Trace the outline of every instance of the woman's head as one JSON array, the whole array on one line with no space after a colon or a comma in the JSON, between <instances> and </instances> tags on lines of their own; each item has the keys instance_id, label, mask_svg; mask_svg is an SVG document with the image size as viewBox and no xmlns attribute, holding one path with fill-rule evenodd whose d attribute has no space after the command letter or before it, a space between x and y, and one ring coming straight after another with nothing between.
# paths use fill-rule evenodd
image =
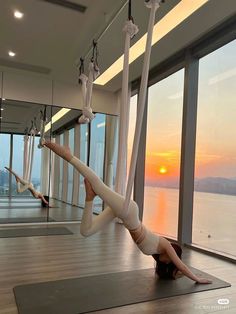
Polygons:
<instances>
[{"instance_id":1,"label":"woman's head","mask_svg":"<svg viewBox=\"0 0 236 314\"><path fill-rule=\"evenodd\" d=\"M166 254L155 254L153 255L152 255L156 262L156 268L155 270L157 274L160 278L170 279L174 279L174 276L175 274L178 270L174 264L169 258ZM181 258L182 254L182 250L180 246L178 244L172 243L171 244L179 258Z\"/></svg>"}]
</instances>

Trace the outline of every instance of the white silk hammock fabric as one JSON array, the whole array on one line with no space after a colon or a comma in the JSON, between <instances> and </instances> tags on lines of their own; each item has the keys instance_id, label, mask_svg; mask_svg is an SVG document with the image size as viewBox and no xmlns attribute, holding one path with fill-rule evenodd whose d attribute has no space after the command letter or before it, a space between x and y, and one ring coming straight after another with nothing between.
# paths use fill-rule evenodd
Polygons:
<instances>
[{"instance_id":1,"label":"white silk hammock fabric","mask_svg":"<svg viewBox=\"0 0 236 314\"><path fill-rule=\"evenodd\" d=\"M83 73L81 73L79 78L81 82L81 86L83 102L83 106L82 115L79 119L79 124L84 124L88 123L93 120L95 116L94 115L92 111L91 105L92 97L93 83L96 79L100 73L99 70L98 65L97 67L96 62L91 61L89 64L89 72L88 77Z\"/></svg>"},{"instance_id":2,"label":"white silk hammock fabric","mask_svg":"<svg viewBox=\"0 0 236 314\"><path fill-rule=\"evenodd\" d=\"M26 134L24 138L24 151L23 170L23 179L27 181L27 182L31 182L32 169L33 165L34 151L35 135L36 131L35 128L32 128L30 132L30 135Z\"/></svg>"},{"instance_id":3,"label":"white silk hammock fabric","mask_svg":"<svg viewBox=\"0 0 236 314\"><path fill-rule=\"evenodd\" d=\"M28 166L28 150L29 142L29 138L28 134L25 134L24 139L24 147L23 162L23 179L26 180L26 170Z\"/></svg>"},{"instance_id":4,"label":"white silk hammock fabric","mask_svg":"<svg viewBox=\"0 0 236 314\"><path fill-rule=\"evenodd\" d=\"M45 107L44 112L41 112L40 127L40 138L38 146L39 149L44 147L43 143L44 141L45 128L47 120L46 115L46 109Z\"/></svg>"},{"instance_id":5,"label":"white silk hammock fabric","mask_svg":"<svg viewBox=\"0 0 236 314\"><path fill-rule=\"evenodd\" d=\"M151 0L145 1L146 7L150 8L150 12L146 44L142 73L140 89L138 101L138 111L135 130L131 159L127 186L124 204L124 211L128 212L132 189L134 181L135 172L137 160L139 144L141 132L145 103L147 90L148 76L150 63L150 59L152 40L153 31L155 20L156 11L159 7L162 0Z\"/></svg>"},{"instance_id":6,"label":"white silk hammock fabric","mask_svg":"<svg viewBox=\"0 0 236 314\"><path fill-rule=\"evenodd\" d=\"M123 196L125 192L126 168L126 162L127 142L128 129L129 115L129 105L130 101L129 88L129 54L131 38L138 33L138 28L131 19L127 21L126 20L123 30L125 33L125 41L124 54L123 65L122 82L122 86L120 106L119 131L118 155L117 164L116 176L115 187L115 191Z\"/></svg>"}]
</instances>

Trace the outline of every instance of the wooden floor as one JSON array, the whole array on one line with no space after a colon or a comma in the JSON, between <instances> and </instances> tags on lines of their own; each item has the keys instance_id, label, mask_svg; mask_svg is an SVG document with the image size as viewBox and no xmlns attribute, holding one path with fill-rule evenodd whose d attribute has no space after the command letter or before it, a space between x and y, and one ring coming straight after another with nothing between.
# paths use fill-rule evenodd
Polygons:
<instances>
[{"instance_id":1,"label":"wooden floor","mask_svg":"<svg viewBox=\"0 0 236 314\"><path fill-rule=\"evenodd\" d=\"M1 197L0 202L0 225L2 220L14 218L33 218L37 217L46 218L47 216L47 209L41 206L41 201L30 197L14 197L10 199L6 197ZM80 221L82 217L83 209L77 206L73 206L71 205L55 199L50 199L49 217L54 220L58 222L65 221ZM98 213L102 210L101 206L94 206L94 212L98 212Z\"/></svg>"},{"instance_id":2,"label":"wooden floor","mask_svg":"<svg viewBox=\"0 0 236 314\"><path fill-rule=\"evenodd\" d=\"M111 223L104 231L88 238L83 238L79 233L79 225L67 225L67 227L75 233L73 235L59 236L35 237L0 239L0 313L3 314L9 313L16 314L17 312L13 291L13 286L23 284L40 282L91 275L154 267L154 263L152 257L143 255L135 246L126 229L120 224ZM181 314L204 313L213 313L215 312L236 314L236 265L188 249L184 249L183 260L188 264L194 267L211 274L231 283L233 287L175 297L132 305L92 313L106 314L141 313L177 313ZM228 298L230 302L227 308L220 306L217 302L219 298Z\"/></svg>"}]
</instances>

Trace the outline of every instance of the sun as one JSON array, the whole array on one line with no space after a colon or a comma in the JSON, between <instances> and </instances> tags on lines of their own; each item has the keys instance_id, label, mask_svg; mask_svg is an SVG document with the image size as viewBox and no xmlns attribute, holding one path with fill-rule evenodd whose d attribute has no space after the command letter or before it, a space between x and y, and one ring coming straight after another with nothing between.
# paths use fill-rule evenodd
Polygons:
<instances>
[{"instance_id":1,"label":"sun","mask_svg":"<svg viewBox=\"0 0 236 314\"><path fill-rule=\"evenodd\" d=\"M161 166L159 169L159 173L162 174L166 174L167 172L167 168L165 166Z\"/></svg>"}]
</instances>

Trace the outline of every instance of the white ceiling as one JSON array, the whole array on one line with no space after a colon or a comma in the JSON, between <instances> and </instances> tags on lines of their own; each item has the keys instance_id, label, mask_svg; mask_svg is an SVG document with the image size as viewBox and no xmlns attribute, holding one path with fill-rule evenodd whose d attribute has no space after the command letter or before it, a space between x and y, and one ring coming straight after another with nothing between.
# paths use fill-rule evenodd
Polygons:
<instances>
[{"instance_id":1,"label":"white ceiling","mask_svg":"<svg viewBox=\"0 0 236 314\"><path fill-rule=\"evenodd\" d=\"M0 65L15 67L30 65L36 66L38 71L49 70L50 74L44 74L45 77L67 82L77 82L77 73L75 63L79 56L84 56L88 51L93 39L97 38L107 26L114 16L127 1L123 0L70 0L87 7L84 14L39 0L1 0L0 5L1 16L0 21ZM153 48L151 62L152 67L193 41L236 12L236 0L209 0L207 4L186 20L178 27L164 38ZM127 17L127 5L106 32L99 42L99 49L100 53L99 64L102 71L111 65L122 54L124 42L122 30L123 24ZM146 31L147 27L149 10L145 8L143 0L133 0L133 15L140 30L133 42L137 41ZM166 0L158 12L156 19L157 21L181 0ZM140 74L142 66L142 56L130 66L130 80L136 79ZM121 85L121 73L102 88L112 91L117 91ZM15 8L25 13L23 20L17 20L12 16ZM7 54L8 50L14 50L17 54L13 60ZM13 61L17 63L8 64Z\"/></svg>"},{"instance_id":2,"label":"white ceiling","mask_svg":"<svg viewBox=\"0 0 236 314\"><path fill-rule=\"evenodd\" d=\"M75 60L80 56L85 54L88 50L97 34L101 33L109 20L124 2L124 0L117 0L113 1L109 0L73 0L73 2L87 6L85 13L81 13L56 5L39 0L5 0L0 2L0 10L1 14L0 25L0 65L3 61L12 61L35 66L43 67L51 71L50 75L66 81L74 81L76 74ZM24 13L24 19L18 20L13 17L13 13L16 8ZM6 54L10 50L17 52L16 58L12 59Z\"/></svg>"}]
</instances>

